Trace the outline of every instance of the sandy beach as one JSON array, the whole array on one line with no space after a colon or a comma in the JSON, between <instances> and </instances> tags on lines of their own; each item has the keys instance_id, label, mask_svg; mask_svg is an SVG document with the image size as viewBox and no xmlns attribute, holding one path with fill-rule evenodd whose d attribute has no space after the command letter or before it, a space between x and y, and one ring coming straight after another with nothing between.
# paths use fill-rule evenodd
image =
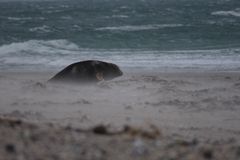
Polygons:
<instances>
[{"instance_id":1,"label":"sandy beach","mask_svg":"<svg viewBox=\"0 0 240 160\"><path fill-rule=\"evenodd\" d=\"M0 106L1 124L0 132L1 148L0 152L1 160L14 159L240 159L240 153L240 72L197 71L146 72L124 72L123 76L110 81L101 82L95 85L87 85L51 84L46 81L53 76L56 72L29 72L0 72Z\"/></svg>"}]
</instances>

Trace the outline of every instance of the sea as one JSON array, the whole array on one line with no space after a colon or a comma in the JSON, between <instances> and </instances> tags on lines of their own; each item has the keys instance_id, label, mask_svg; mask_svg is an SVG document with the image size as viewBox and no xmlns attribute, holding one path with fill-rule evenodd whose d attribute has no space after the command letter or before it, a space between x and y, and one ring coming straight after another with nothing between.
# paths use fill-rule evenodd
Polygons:
<instances>
[{"instance_id":1,"label":"sea","mask_svg":"<svg viewBox=\"0 0 240 160\"><path fill-rule=\"evenodd\" d=\"M74 62L92 59L112 62L118 65L125 70L146 70L157 71L180 70L203 70L226 71L240 71L240 0L0 0L0 71L10 71L27 70L36 71L59 70Z\"/></svg>"}]
</instances>

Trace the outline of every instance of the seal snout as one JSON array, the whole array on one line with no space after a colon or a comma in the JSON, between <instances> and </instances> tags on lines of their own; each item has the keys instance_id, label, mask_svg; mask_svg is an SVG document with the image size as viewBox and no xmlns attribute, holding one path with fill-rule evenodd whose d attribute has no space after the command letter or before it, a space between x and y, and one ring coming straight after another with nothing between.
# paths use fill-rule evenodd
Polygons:
<instances>
[{"instance_id":1,"label":"seal snout","mask_svg":"<svg viewBox=\"0 0 240 160\"><path fill-rule=\"evenodd\" d=\"M123 74L123 73L120 69L119 71L119 76L122 76Z\"/></svg>"}]
</instances>

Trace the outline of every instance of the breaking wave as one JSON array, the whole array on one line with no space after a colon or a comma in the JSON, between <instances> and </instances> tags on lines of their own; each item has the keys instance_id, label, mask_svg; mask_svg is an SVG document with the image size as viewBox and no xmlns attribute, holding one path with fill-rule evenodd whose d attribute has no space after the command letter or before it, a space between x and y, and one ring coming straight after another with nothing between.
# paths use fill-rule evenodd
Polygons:
<instances>
[{"instance_id":1,"label":"breaking wave","mask_svg":"<svg viewBox=\"0 0 240 160\"><path fill-rule=\"evenodd\" d=\"M105 27L97 28L94 30L101 31L110 30L115 31L113 30L118 31L134 31L149 30L155 30L165 28L181 27L184 25L180 24L150 24L148 25L128 25L124 26L110 27Z\"/></svg>"},{"instance_id":2,"label":"breaking wave","mask_svg":"<svg viewBox=\"0 0 240 160\"><path fill-rule=\"evenodd\" d=\"M223 49L201 50L187 50L165 51L154 50L132 49L95 49L81 48L76 44L64 39L58 40L50 40L46 41L42 40L33 40L5 45L0 46L0 68L8 70L17 70L21 69L28 70L54 70L62 68L74 62L90 59L94 59L112 62L117 64L124 69L135 69L150 70L157 69L155 70L176 69L196 69L219 70L231 70L240 68L240 49Z\"/></svg>"},{"instance_id":3,"label":"breaking wave","mask_svg":"<svg viewBox=\"0 0 240 160\"><path fill-rule=\"evenodd\" d=\"M231 16L240 17L240 8L236 9L232 11L218 11L212 12L212 15L221 16Z\"/></svg>"},{"instance_id":4,"label":"breaking wave","mask_svg":"<svg viewBox=\"0 0 240 160\"><path fill-rule=\"evenodd\" d=\"M43 26L31 28L28 30L31 32L46 33L47 33L51 32L51 28L49 26L45 25L43 25Z\"/></svg>"}]
</instances>

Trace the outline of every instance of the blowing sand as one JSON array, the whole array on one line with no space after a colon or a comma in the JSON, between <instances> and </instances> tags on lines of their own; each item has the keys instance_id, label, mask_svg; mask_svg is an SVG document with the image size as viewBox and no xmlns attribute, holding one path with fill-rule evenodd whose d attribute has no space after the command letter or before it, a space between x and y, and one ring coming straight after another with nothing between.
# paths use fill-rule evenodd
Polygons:
<instances>
[{"instance_id":1,"label":"blowing sand","mask_svg":"<svg viewBox=\"0 0 240 160\"><path fill-rule=\"evenodd\" d=\"M240 159L240 72L215 72L209 71L201 72L185 71L179 72L154 73L150 72L140 73L125 73L122 77L109 81L87 86L75 85L51 84L45 82L55 73L33 72L0 72L0 113L1 117L0 124L0 154L4 159L140 159L235 159ZM130 128L126 131L126 124Z\"/></svg>"}]
</instances>

